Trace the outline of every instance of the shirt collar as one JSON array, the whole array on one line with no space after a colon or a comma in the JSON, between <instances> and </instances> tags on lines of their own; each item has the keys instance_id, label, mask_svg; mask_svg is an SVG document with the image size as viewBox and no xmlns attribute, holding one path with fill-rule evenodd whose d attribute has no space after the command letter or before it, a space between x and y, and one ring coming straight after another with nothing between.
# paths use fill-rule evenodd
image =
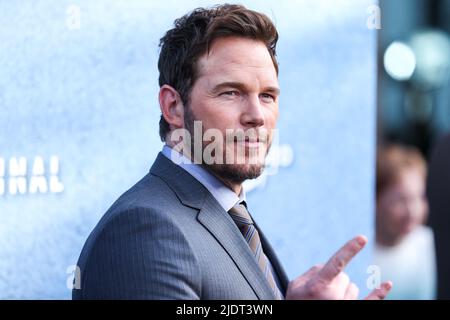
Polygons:
<instances>
[{"instance_id":1,"label":"shirt collar","mask_svg":"<svg viewBox=\"0 0 450 320\"><path fill-rule=\"evenodd\" d=\"M219 203L224 210L228 212L233 207L237 204L247 200L244 188L242 186L241 192L239 196L233 191L227 187L224 183L217 178L206 169L200 165L193 162L182 154L174 150L166 144L162 150L162 154L189 173L205 187Z\"/></svg>"}]
</instances>

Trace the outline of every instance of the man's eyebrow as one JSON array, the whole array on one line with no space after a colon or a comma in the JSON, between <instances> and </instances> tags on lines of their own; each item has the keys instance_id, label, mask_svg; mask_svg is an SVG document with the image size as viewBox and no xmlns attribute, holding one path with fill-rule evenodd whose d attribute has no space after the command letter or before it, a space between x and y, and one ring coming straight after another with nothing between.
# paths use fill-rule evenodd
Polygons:
<instances>
[{"instance_id":1,"label":"man's eyebrow","mask_svg":"<svg viewBox=\"0 0 450 320\"><path fill-rule=\"evenodd\" d=\"M242 90L246 88L245 84L240 82L236 82L230 81L232 82L226 82L220 83L213 87L212 92L217 92L223 89L230 88L234 88ZM272 93L276 95L280 95L280 89L277 87L272 86L268 86L263 89L262 92L267 92Z\"/></svg>"},{"instance_id":2,"label":"man's eyebrow","mask_svg":"<svg viewBox=\"0 0 450 320\"><path fill-rule=\"evenodd\" d=\"M215 92L221 91L222 89L231 88L241 89L245 89L246 86L243 83L239 82L223 82L218 84L213 87L212 91Z\"/></svg>"},{"instance_id":3,"label":"man's eyebrow","mask_svg":"<svg viewBox=\"0 0 450 320\"><path fill-rule=\"evenodd\" d=\"M279 95L280 93L280 88L276 87L268 86L270 87L266 87L263 91L263 92L267 92L272 93L276 95Z\"/></svg>"}]
</instances>

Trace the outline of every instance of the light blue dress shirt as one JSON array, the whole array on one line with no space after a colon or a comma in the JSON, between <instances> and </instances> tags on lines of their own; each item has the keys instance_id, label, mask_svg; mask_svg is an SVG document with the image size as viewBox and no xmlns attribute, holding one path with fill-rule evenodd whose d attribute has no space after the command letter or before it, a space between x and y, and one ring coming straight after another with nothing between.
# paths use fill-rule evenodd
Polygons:
<instances>
[{"instance_id":1,"label":"light blue dress shirt","mask_svg":"<svg viewBox=\"0 0 450 320\"><path fill-rule=\"evenodd\" d=\"M243 186L239 196L211 173L200 165L193 162L182 154L173 149L165 144L162 150L162 154L185 170L201 183L213 196L223 208L227 212L238 203L246 200L245 192Z\"/></svg>"}]
</instances>

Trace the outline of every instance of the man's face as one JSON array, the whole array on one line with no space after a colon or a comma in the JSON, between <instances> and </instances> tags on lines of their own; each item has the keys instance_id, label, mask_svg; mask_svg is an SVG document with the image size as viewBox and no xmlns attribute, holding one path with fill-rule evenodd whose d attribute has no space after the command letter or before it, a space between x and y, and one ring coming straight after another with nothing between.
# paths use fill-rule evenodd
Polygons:
<instances>
[{"instance_id":1,"label":"man's face","mask_svg":"<svg viewBox=\"0 0 450 320\"><path fill-rule=\"evenodd\" d=\"M203 133L210 129L215 129L221 132L224 142L216 145L223 157L222 164L213 163L206 166L214 173L225 180L240 183L247 179L255 178L261 174L264 167L264 161L272 140L272 131L275 127L278 116L279 87L277 73L270 55L263 42L237 37L220 38L213 42L210 52L200 57L198 61L199 76L192 88L189 107L185 108L185 124L193 136L192 124L193 120L202 121ZM247 138L229 139L231 133L240 132L248 133ZM202 147L203 151L212 142L203 140ZM234 155L232 159L224 157L230 154Z\"/></svg>"}]
</instances>

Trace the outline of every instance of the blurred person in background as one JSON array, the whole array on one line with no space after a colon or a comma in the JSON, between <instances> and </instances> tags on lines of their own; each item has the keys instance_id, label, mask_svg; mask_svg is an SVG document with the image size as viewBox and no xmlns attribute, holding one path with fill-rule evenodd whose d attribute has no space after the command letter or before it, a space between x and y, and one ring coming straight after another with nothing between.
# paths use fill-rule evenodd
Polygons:
<instances>
[{"instance_id":1,"label":"blurred person in background","mask_svg":"<svg viewBox=\"0 0 450 320\"><path fill-rule=\"evenodd\" d=\"M435 299L436 284L435 249L432 230L424 225L428 216L428 204L425 194L427 167L426 162L418 150L411 147L396 145L389 145L379 149L377 159L376 206L376 235L375 264L380 267L381 277L391 279L395 284L389 299Z\"/></svg>"}]
</instances>

